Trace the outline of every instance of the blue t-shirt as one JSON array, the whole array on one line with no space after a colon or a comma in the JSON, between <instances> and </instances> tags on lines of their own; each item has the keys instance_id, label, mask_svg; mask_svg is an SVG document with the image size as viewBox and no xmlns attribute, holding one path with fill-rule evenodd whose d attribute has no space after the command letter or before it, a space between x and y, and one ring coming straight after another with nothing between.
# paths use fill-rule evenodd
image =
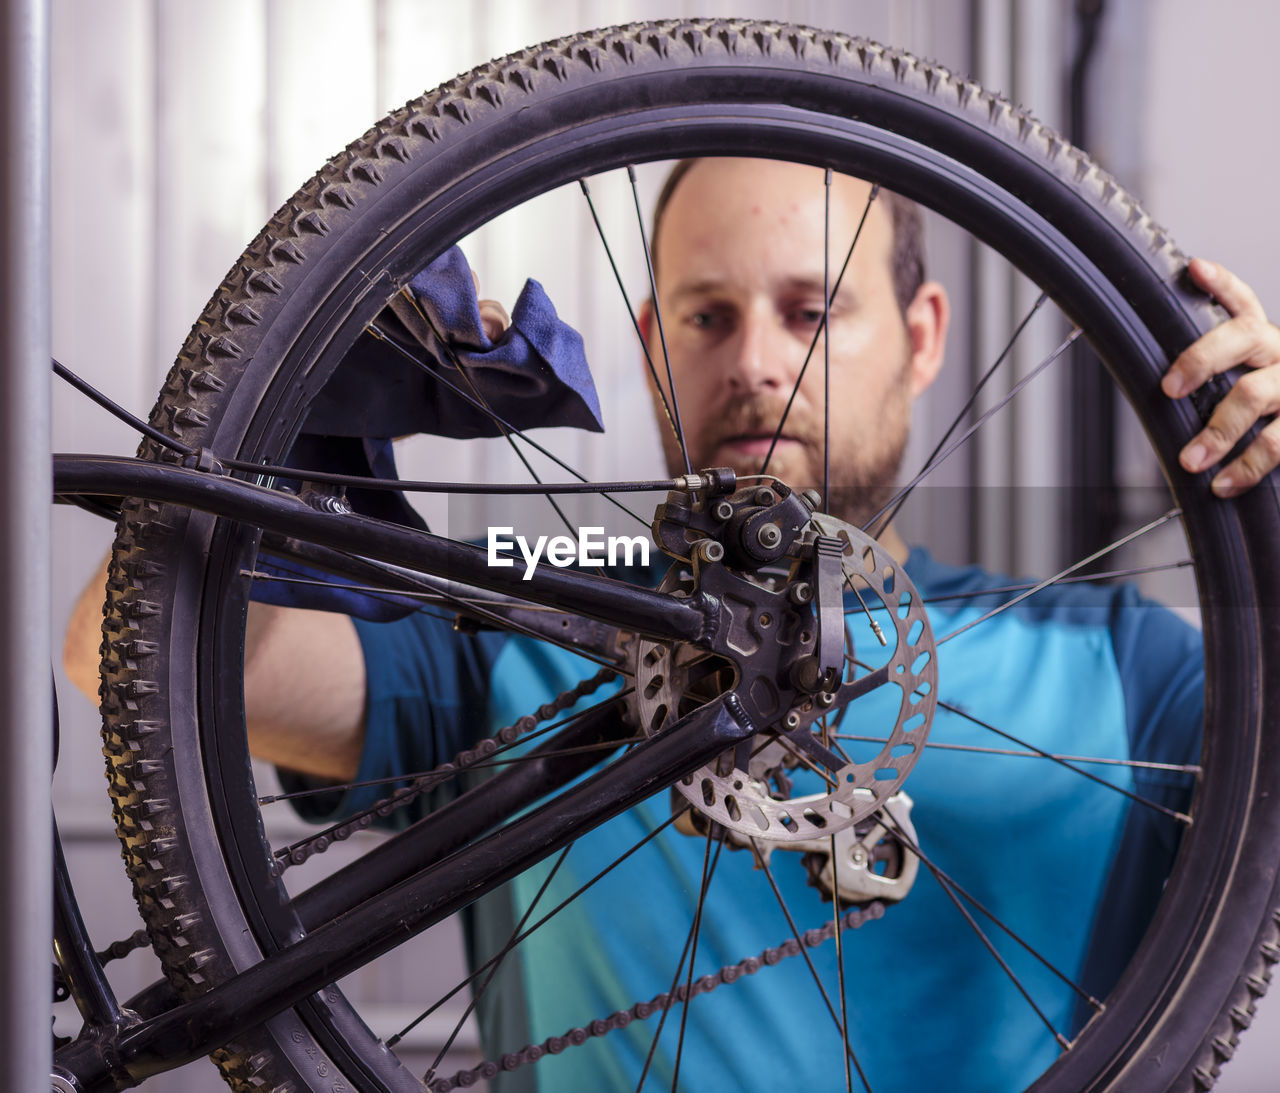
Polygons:
<instances>
[{"instance_id":1,"label":"blue t-shirt","mask_svg":"<svg viewBox=\"0 0 1280 1093\"><path fill-rule=\"evenodd\" d=\"M1178 844L1178 824L1112 787L1185 812L1195 778L1186 772L1075 761L1101 782L1045 758L991 753L991 749L1186 765L1198 762L1203 684L1200 634L1164 609L1141 600L1130 586L1052 587L945 644L939 650L939 701L927 748L905 785L922 854L1035 950L1035 957L970 904L964 904L1018 980L1015 985L924 863L907 898L842 939L852 1049L876 1093L916 1093L927 1088L994 1093L1024 1089L1061 1051L1044 1021L1071 1038L1090 1013L1065 977L1100 999L1112 987L1147 927ZM522 946L520 964L502 973L482 1011L486 1057L517 1050L671 990L701 888L706 840L667 829L579 897ZM546 644L507 634L458 635L446 620L418 614L391 624L357 622L368 671L367 737L357 781L426 770L594 673L597 666ZM840 1032L804 958L792 957L695 998L688 1011L680 1069L681 1087L746 1090L844 1087ZM551 863L543 862L488 899L470 938L473 962L491 956L535 898L539 918L672 815L665 792L578 839L540 896ZM793 933L766 879L747 852L725 847L711 880L697 943L694 979L786 942ZM634 1090L661 1015L657 1014L500 1078L494 1089ZM905 567L928 606L936 637L945 637L1007 597L991 591L1010 582L977 569L948 567L915 549ZM827 923L833 908L807 882L800 855L776 850L771 869L800 932ZM842 732L885 737L897 704L882 693L847 711ZM676 1006L667 1020L649 1070L651 1088L668 1088L683 1012ZM833 940L808 952L833 1007L840 1007ZM349 791L333 816L371 803L375 789ZM876 645L857 613L849 615L856 650Z\"/></svg>"}]
</instances>

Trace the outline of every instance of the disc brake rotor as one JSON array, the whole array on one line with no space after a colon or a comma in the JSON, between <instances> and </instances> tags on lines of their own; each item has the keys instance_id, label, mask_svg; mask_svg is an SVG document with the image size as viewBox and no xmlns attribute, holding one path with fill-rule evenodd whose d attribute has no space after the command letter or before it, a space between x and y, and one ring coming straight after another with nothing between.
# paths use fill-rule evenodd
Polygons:
<instances>
[{"instance_id":1,"label":"disc brake rotor","mask_svg":"<svg viewBox=\"0 0 1280 1093\"><path fill-rule=\"evenodd\" d=\"M803 539L838 540L843 581L845 651L843 675L833 689L802 695L788 711L741 748L725 753L674 787L704 816L741 836L783 843L809 840L847 828L881 809L906 780L924 747L937 701L937 657L932 630L921 598L902 566L878 542L855 527L826 515L814 514ZM648 736L661 732L698 705L741 683L730 664L691 646L640 640L636 645L634 705L639 724ZM820 625L819 605L801 595L799 641L813 645ZM693 570L676 564L661 585L664 591L694 593L698 583ZM735 577L776 589L796 579L788 574L743 571ZM864 743L858 756L851 755L841 738L855 733ZM817 792L795 793L796 781L813 783L815 775L824 787ZM751 668L749 658L738 665L744 676Z\"/></svg>"}]
</instances>

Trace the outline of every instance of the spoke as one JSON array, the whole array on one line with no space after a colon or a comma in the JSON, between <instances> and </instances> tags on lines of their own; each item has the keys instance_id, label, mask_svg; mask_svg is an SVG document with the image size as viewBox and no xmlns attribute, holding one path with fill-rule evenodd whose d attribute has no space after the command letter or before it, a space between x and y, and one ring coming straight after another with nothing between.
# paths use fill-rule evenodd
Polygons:
<instances>
[{"instance_id":1,"label":"spoke","mask_svg":"<svg viewBox=\"0 0 1280 1093\"><path fill-rule=\"evenodd\" d=\"M654 318L658 331L671 398L670 406L677 440L680 446L686 474L693 474L680 414L678 398L675 387L660 306L650 246L644 226L644 219L639 200L635 167L628 164L628 173L645 259L650 287Z\"/></svg>"},{"instance_id":2,"label":"spoke","mask_svg":"<svg viewBox=\"0 0 1280 1093\"><path fill-rule=\"evenodd\" d=\"M586 200L599 238L608 260L634 330L638 339L668 423L676 440L680 442L680 432L663 388L659 380L656 368L646 340L641 330L622 278L598 216L585 179L579 179L579 185Z\"/></svg>"},{"instance_id":3,"label":"spoke","mask_svg":"<svg viewBox=\"0 0 1280 1093\"><path fill-rule=\"evenodd\" d=\"M1030 994L1017 975L998 951L988 936L957 896L950 883L926 861L926 865L952 903L962 915L972 930L1018 991L1046 1027L1055 1040L1064 1051L1069 1050L1072 1044L1061 1035ZM885 819L897 830L897 825L886 814ZM910 841L899 832L899 836L904 840L904 845L908 845Z\"/></svg>"},{"instance_id":4,"label":"spoke","mask_svg":"<svg viewBox=\"0 0 1280 1093\"><path fill-rule=\"evenodd\" d=\"M1010 741L1018 747L1039 757L1048 760L1152 810L1168 817L1176 822L1188 826L1193 822L1191 817L1143 797L1078 766L1073 762L1042 749L970 713L957 705L938 699L937 706ZM868 668L866 664L855 659L853 663L859 667ZM1091 758L1077 762L1095 762Z\"/></svg>"},{"instance_id":5,"label":"spoke","mask_svg":"<svg viewBox=\"0 0 1280 1093\"><path fill-rule=\"evenodd\" d=\"M831 295L830 282L830 208L832 177L832 170L827 167L824 177L824 236L823 259L823 313L821 325L824 332L823 343L824 388L823 407L823 474L822 497L825 504L830 505L830 343L829 330ZM848 1065L846 1061L846 1076L848 1076ZM837 937L837 950L840 941Z\"/></svg>"},{"instance_id":6,"label":"spoke","mask_svg":"<svg viewBox=\"0 0 1280 1093\"><path fill-rule=\"evenodd\" d=\"M402 592L386 587L351 584L340 584L315 578L306 578L241 569L238 575L256 582L272 583L303 587L312 587L357 593L389 603L399 599L410 599L419 601L423 604L445 604L449 602L442 593L407 590ZM423 606L415 606L412 613L452 623L457 616L428 610ZM458 599L459 603L474 603L486 601Z\"/></svg>"},{"instance_id":7,"label":"spoke","mask_svg":"<svg viewBox=\"0 0 1280 1093\"><path fill-rule=\"evenodd\" d=\"M402 295L408 300L418 314L431 329L452 360L455 366L475 397L498 426L509 446L536 484L542 484L542 479L505 425L499 422L459 355L450 346L434 323L421 307L413 293L406 288L401 290ZM550 492L543 494L566 529L575 534L577 529ZM602 566L595 566L596 570L601 577L612 580Z\"/></svg>"},{"instance_id":8,"label":"spoke","mask_svg":"<svg viewBox=\"0 0 1280 1093\"><path fill-rule=\"evenodd\" d=\"M241 570L240 576L309 585L393 596L429 599L428 602L446 603L460 608L470 615L491 623L498 629L519 633L572 653L600 666L611 669L621 675L632 675L632 671L567 640L533 629L499 613L503 610L538 610L554 612L558 609L544 605L512 604L455 595L442 589L429 593L410 591L400 592L382 588L353 585L333 585L328 582L312 579L263 574L257 571ZM415 612L438 618L442 616L418 608ZM364 561L357 556L339 552L355 560Z\"/></svg>"},{"instance_id":9,"label":"spoke","mask_svg":"<svg viewBox=\"0 0 1280 1093\"><path fill-rule=\"evenodd\" d=\"M1054 584L1067 576L1175 519L1181 515L1181 509L1174 508L1133 532L1105 546L1039 583L974 620L938 639L935 644L941 645L980 624L1008 610L1037 592Z\"/></svg>"},{"instance_id":10,"label":"spoke","mask_svg":"<svg viewBox=\"0 0 1280 1093\"><path fill-rule=\"evenodd\" d=\"M668 1006L662 1009L657 1026L648 1051L636 1089L636 1093L641 1093L655 1054L659 1038L665 1026L666 1019L672 1007ZM685 941L667 997L674 997L679 980L693 940L695 931L692 926L686 937Z\"/></svg>"},{"instance_id":11,"label":"spoke","mask_svg":"<svg viewBox=\"0 0 1280 1093\"><path fill-rule=\"evenodd\" d=\"M506 483L408 480L396 478L379 478L215 457L226 469L239 470L265 478L271 477L337 485L366 490L413 493L492 495L598 494L637 519L643 519L610 496L614 493L659 492L683 488L681 479L664 479L593 482L556 459L580 481L572 483ZM516 430L513 434L552 459L556 457Z\"/></svg>"},{"instance_id":12,"label":"spoke","mask_svg":"<svg viewBox=\"0 0 1280 1093\"><path fill-rule=\"evenodd\" d=\"M1004 396L984 413L934 461L919 472L906 486L901 489L875 514L867 521L862 530L867 531L879 524L886 513L895 511L929 473L943 463L994 415L1016 397L1022 390L1065 353L1082 333L1079 327L1073 329L1067 338Z\"/></svg>"},{"instance_id":13,"label":"spoke","mask_svg":"<svg viewBox=\"0 0 1280 1093\"><path fill-rule=\"evenodd\" d=\"M466 770L498 769L505 766L593 752L615 750L620 747L642 743L649 738L642 736L635 736L606 741L599 743L540 752L536 755L523 755L511 756L501 759L491 759L470 764Z\"/></svg>"},{"instance_id":14,"label":"spoke","mask_svg":"<svg viewBox=\"0 0 1280 1093\"><path fill-rule=\"evenodd\" d=\"M844 761L846 765L855 765L853 760L839 744L835 742L834 735L830 732L829 715L824 715L822 719L824 739L828 744Z\"/></svg>"},{"instance_id":15,"label":"spoke","mask_svg":"<svg viewBox=\"0 0 1280 1093\"><path fill-rule=\"evenodd\" d=\"M1005 756L1047 759L1068 763L1086 763L1117 766L1174 773L1197 774L1203 769L1199 765L1162 763L1161 762L1037 752L1030 750L1006 749L949 743L926 740L924 748ZM834 739L885 745L890 741L886 738L865 735L836 733Z\"/></svg>"},{"instance_id":16,"label":"spoke","mask_svg":"<svg viewBox=\"0 0 1280 1093\"><path fill-rule=\"evenodd\" d=\"M427 782L428 788L456 776L464 769L471 769L480 763L462 765L455 756L451 761L455 769L442 770L438 768L414 773L403 773L388 777L343 783L328 783L322 787L259 797L258 804L262 805L347 790L408 782L412 783ZM566 727L578 719L597 712L635 691L630 686L601 701L511 741L497 746L489 757L500 755L519 745L528 745L558 729ZM633 742L629 739L617 741L618 745ZM562 755L574 749L562 749Z\"/></svg>"},{"instance_id":17,"label":"spoke","mask_svg":"<svg viewBox=\"0 0 1280 1093\"><path fill-rule=\"evenodd\" d=\"M521 932L512 942L512 946L519 945L627 859L671 826L692 807L686 803L670 817L582 885L531 926ZM483 963L441 997L419 1017L419 1021L428 1017L455 995L475 981L498 960L497 955Z\"/></svg>"},{"instance_id":18,"label":"spoke","mask_svg":"<svg viewBox=\"0 0 1280 1093\"><path fill-rule=\"evenodd\" d=\"M932 468L947 441L963 421L975 404L981 392L1011 352L1019 337L1036 313L1049 297L1043 291L1015 329L1010 339L994 362L983 375L968 398L923 464L920 476L927 474ZM883 519L882 526L890 524L905 500L905 495L901 495Z\"/></svg>"},{"instance_id":19,"label":"spoke","mask_svg":"<svg viewBox=\"0 0 1280 1093\"><path fill-rule=\"evenodd\" d=\"M1040 748L969 713L957 706L939 699L938 706L1006 739L1018 746L1074 772L1087 779L1108 788L1132 801L1168 817L1179 823L1189 826L1193 822L1190 816L1154 802L1079 767Z\"/></svg>"},{"instance_id":20,"label":"spoke","mask_svg":"<svg viewBox=\"0 0 1280 1093\"><path fill-rule=\"evenodd\" d=\"M1194 563L1190 558L1174 562L1154 563L1143 566L1128 567L1089 573L1077 573L1057 578L1055 585L1086 583L1103 583L1160 572L1166 572L1193 567ZM1022 592L1042 590L1043 582L1026 581L1018 583L994 587L986 587L922 597L920 602L925 605L1014 594ZM848 616L865 609L870 617L870 612L887 612L888 608L882 603L877 602L861 608L847 607L843 613Z\"/></svg>"},{"instance_id":21,"label":"spoke","mask_svg":"<svg viewBox=\"0 0 1280 1093\"><path fill-rule=\"evenodd\" d=\"M831 790L838 788L838 784L834 778L815 763L799 749L797 745L786 735L778 735L774 738L780 744L802 765L823 779Z\"/></svg>"},{"instance_id":22,"label":"spoke","mask_svg":"<svg viewBox=\"0 0 1280 1093\"><path fill-rule=\"evenodd\" d=\"M894 838L919 858L930 872L944 887L957 893L1097 1012L1104 1010L1106 1006L1089 992L1075 982L970 893L943 869L935 864L905 832L886 810L879 813L893 830Z\"/></svg>"},{"instance_id":23,"label":"spoke","mask_svg":"<svg viewBox=\"0 0 1280 1093\"><path fill-rule=\"evenodd\" d=\"M842 931L837 930L835 938L840 1008L840 1021L842 1037L847 1044L849 1032ZM832 876L832 896L833 918L838 922L840 917L840 907L838 887L836 882L838 854L835 836L831 835L829 853ZM844 1053L845 1084L847 1093L852 1093L852 1073L849 1053Z\"/></svg>"},{"instance_id":24,"label":"spoke","mask_svg":"<svg viewBox=\"0 0 1280 1093\"><path fill-rule=\"evenodd\" d=\"M1144 566L1124 568L1098 572L1059 577L1055 584L1097 583L1192 567L1194 563L1188 558L1175 562L1155 563ZM1034 581L1004 586L971 590L925 597L920 601L924 604L931 604L998 595L1005 595L1027 591L1034 593L1041 586Z\"/></svg>"},{"instance_id":25,"label":"spoke","mask_svg":"<svg viewBox=\"0 0 1280 1093\"><path fill-rule=\"evenodd\" d=\"M422 1080L424 1084L429 1085L443 1059L482 997L500 970L505 959L513 949L517 938L567 857L574 844L570 842L561 852L507 941L494 958L494 962L483 982L473 993L466 1007L449 1036L439 1050ZM388 1040L385 1046L392 1048L421 1021L420 1016Z\"/></svg>"},{"instance_id":26,"label":"spoke","mask_svg":"<svg viewBox=\"0 0 1280 1093\"><path fill-rule=\"evenodd\" d=\"M867 1093L871 1093L868 1081L847 1036L847 1032L813 963L807 947L801 939L798 927L777 884L768 861L761 852L757 841L753 836L750 840L753 854L758 866L764 873L808 968L815 984L837 1029L842 1035L845 1051L857 1071ZM837 930L837 935L843 931Z\"/></svg>"},{"instance_id":27,"label":"spoke","mask_svg":"<svg viewBox=\"0 0 1280 1093\"><path fill-rule=\"evenodd\" d=\"M674 1060L671 1093L677 1093L680 1067L688 1017L693 999L692 985L702 916L710 883L724 845L723 829L716 841L716 853L708 866L712 838L710 826L706 838L706 849L704 853L703 876L691 931L692 944L689 955L685 986L685 1000L682 1008L677 1047ZM661 1028L654 1038L655 1045ZM643 1086L643 1075L639 1085Z\"/></svg>"},{"instance_id":28,"label":"spoke","mask_svg":"<svg viewBox=\"0 0 1280 1093\"><path fill-rule=\"evenodd\" d=\"M385 586L346 584L336 585L330 581L268 573L256 570L241 570L239 576L257 581L336 589L379 597L390 603L393 599L412 599L427 604L461 605L470 608L478 606L494 611L514 610L562 615L570 614L563 609L548 605L520 602L504 602L500 600L479 597L457 596L440 591L402 590ZM415 609L415 613L452 622L457 616L434 613L420 607Z\"/></svg>"},{"instance_id":29,"label":"spoke","mask_svg":"<svg viewBox=\"0 0 1280 1093\"><path fill-rule=\"evenodd\" d=\"M357 831L370 826L376 817L407 806L438 785L451 780L464 771L484 764L485 757L508 750L518 742L528 745L556 730L564 728L579 719L603 713L619 695L572 714L558 723L553 723L535 731L530 731L535 719L525 718L508 727L512 734L504 744L494 744L494 737L488 738L475 748L462 751L433 770L409 780L404 776L327 787L332 791L359 785L378 785L393 782L408 782L390 795L328 827L272 852L278 869L282 871L292 864L302 864L312 853L321 852L333 842L344 840ZM271 803L324 790L313 790L262 798L260 803ZM565 694L571 698L580 698L586 693L581 686ZM557 749L560 754L569 754L570 748ZM521 734L521 721L530 721ZM616 741L619 748L630 741ZM486 750L486 743L494 746Z\"/></svg>"},{"instance_id":30,"label":"spoke","mask_svg":"<svg viewBox=\"0 0 1280 1093\"><path fill-rule=\"evenodd\" d=\"M830 302L838 292L871 209L873 203L879 192L879 186L875 184L872 188L840 270L830 294L825 294L824 319L815 332L784 410L759 473L762 477L767 470L777 443L781 436L787 419L810 361L815 350L818 338L823 335L826 329L825 317L829 310ZM829 505L829 499L824 496L823 503Z\"/></svg>"},{"instance_id":31,"label":"spoke","mask_svg":"<svg viewBox=\"0 0 1280 1093\"><path fill-rule=\"evenodd\" d=\"M694 919L689 930L667 995L675 998L677 987L699 927L699 914L702 904L702 899L708 879L707 873L708 865L707 854L710 848L711 836L709 828L707 835L706 849L704 853L703 874L698 905ZM641 1093L656 1051L657 1045L670 1010L669 1006L663 1009L648 1051L636 1089L636 1093ZM685 1005L688 1005L689 999L686 993Z\"/></svg>"},{"instance_id":32,"label":"spoke","mask_svg":"<svg viewBox=\"0 0 1280 1093\"><path fill-rule=\"evenodd\" d=\"M455 366L462 374L477 397L470 395L437 371L382 330L372 322L367 329L376 337L386 342L413 364L445 386L451 391L488 416L496 424L528 468L527 461L515 446L513 438L517 436L532 448L584 483L589 481L587 477L523 432L512 426L491 408L475 388L468 373L463 369L455 352L441 339L442 343L453 359ZM602 497L647 527L649 523L606 492L601 492ZM418 303L408 295L413 305L428 323Z\"/></svg>"}]
</instances>

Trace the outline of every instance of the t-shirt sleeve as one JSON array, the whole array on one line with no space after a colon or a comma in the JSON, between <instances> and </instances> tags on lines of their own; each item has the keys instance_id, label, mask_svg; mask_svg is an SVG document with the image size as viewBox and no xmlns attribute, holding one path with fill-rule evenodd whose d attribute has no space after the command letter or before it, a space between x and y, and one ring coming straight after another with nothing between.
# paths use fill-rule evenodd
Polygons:
<instances>
[{"instance_id":1,"label":"t-shirt sleeve","mask_svg":"<svg viewBox=\"0 0 1280 1093\"><path fill-rule=\"evenodd\" d=\"M1124 692L1131 758L1177 765L1193 765L1198 762L1203 714L1204 672L1202 636L1199 631L1170 610L1141 599L1132 587L1126 587L1114 603L1111 624L1112 642ZM1188 792L1192 781L1186 773L1136 768L1133 775L1140 791L1150 790L1161 796L1167 788Z\"/></svg>"},{"instance_id":2,"label":"t-shirt sleeve","mask_svg":"<svg viewBox=\"0 0 1280 1093\"><path fill-rule=\"evenodd\" d=\"M1204 676L1201 633L1167 608L1142 600L1131 585L1119 590L1111 605L1110 636L1124 698L1130 759L1184 767L1198 764L1202 731ZM1175 813L1188 813L1196 778L1190 771L1129 767L1135 801L1130 804L1078 983L1100 999L1107 995L1136 950L1154 914L1179 845L1183 825L1151 804ZM1076 1028L1082 1027L1091 1014L1082 1001L1076 1012Z\"/></svg>"},{"instance_id":3,"label":"t-shirt sleeve","mask_svg":"<svg viewBox=\"0 0 1280 1093\"><path fill-rule=\"evenodd\" d=\"M297 812L311 822L329 822L365 808L394 792L394 784L360 785L429 771L484 734L488 723L490 670L507 636L496 631L464 636L453 629L451 620L420 613L387 624L353 619L364 656L366 672L365 741L353 787L309 794L294 801ZM285 792L319 788L323 784L286 770L279 771ZM415 809L399 809L378 820L380 826L402 827L416 817Z\"/></svg>"}]
</instances>

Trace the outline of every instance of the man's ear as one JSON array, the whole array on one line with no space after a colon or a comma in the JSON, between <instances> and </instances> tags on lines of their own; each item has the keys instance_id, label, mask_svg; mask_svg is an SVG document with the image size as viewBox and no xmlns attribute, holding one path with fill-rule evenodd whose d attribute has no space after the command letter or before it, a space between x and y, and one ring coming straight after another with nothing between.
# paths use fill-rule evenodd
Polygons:
<instances>
[{"instance_id":1,"label":"man's ear","mask_svg":"<svg viewBox=\"0 0 1280 1093\"><path fill-rule=\"evenodd\" d=\"M652 298L646 297L641 303L637 317L637 323L641 337L648 344L652 330L654 312Z\"/></svg>"},{"instance_id":2,"label":"man's ear","mask_svg":"<svg viewBox=\"0 0 1280 1093\"><path fill-rule=\"evenodd\" d=\"M950 304L946 291L939 282L927 281L920 286L905 312L905 320L911 347L910 365L911 393L913 398L923 393L935 380L943 363L946 335L950 317Z\"/></svg>"},{"instance_id":3,"label":"man's ear","mask_svg":"<svg viewBox=\"0 0 1280 1093\"><path fill-rule=\"evenodd\" d=\"M661 346L657 338L657 334L654 305L651 298L647 297L640 304L636 317L637 326L650 358L660 373L662 357ZM654 388L654 369L646 369L646 375L649 379L649 387ZM665 379L660 379L664 397L670 397L666 388ZM651 392L658 403L656 390ZM641 364L644 361L642 349Z\"/></svg>"}]
</instances>

